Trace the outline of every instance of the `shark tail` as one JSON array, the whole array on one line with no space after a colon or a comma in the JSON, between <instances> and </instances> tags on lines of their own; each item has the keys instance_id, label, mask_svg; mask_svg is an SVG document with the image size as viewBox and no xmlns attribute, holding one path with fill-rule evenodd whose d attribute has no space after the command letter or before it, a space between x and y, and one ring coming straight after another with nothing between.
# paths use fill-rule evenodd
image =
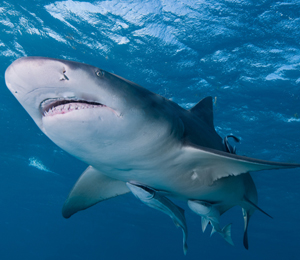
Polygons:
<instances>
[{"instance_id":1,"label":"shark tail","mask_svg":"<svg viewBox=\"0 0 300 260\"><path fill-rule=\"evenodd\" d=\"M231 237L231 226L232 224L231 223L227 225L222 229L222 235L226 242L227 242L231 245L234 246L234 244Z\"/></svg>"}]
</instances>

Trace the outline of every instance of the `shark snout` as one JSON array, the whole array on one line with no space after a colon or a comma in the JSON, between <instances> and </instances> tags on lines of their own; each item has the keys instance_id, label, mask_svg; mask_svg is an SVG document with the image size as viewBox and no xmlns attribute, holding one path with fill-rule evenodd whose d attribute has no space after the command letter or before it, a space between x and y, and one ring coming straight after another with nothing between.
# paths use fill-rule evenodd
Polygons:
<instances>
[{"instance_id":1,"label":"shark snout","mask_svg":"<svg viewBox=\"0 0 300 260\"><path fill-rule=\"evenodd\" d=\"M14 62L6 69L5 74L5 82L8 88L11 92L14 96L15 95L25 90L22 83L23 81L18 72L17 72L20 66L17 61Z\"/></svg>"},{"instance_id":2,"label":"shark snout","mask_svg":"<svg viewBox=\"0 0 300 260\"><path fill-rule=\"evenodd\" d=\"M8 88L15 96L20 98L22 94L24 95L38 88L63 87L67 85L64 83L70 80L69 74L70 70L67 65L60 61L48 58L34 57L23 57L13 62L7 69L5 73L5 81Z\"/></svg>"}]
</instances>

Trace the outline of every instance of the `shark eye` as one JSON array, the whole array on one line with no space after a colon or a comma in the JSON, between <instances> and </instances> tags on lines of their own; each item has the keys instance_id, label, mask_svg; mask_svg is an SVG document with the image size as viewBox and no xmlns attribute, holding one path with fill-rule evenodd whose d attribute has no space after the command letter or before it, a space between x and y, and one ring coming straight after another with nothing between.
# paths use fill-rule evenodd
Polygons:
<instances>
[{"instance_id":1,"label":"shark eye","mask_svg":"<svg viewBox=\"0 0 300 260\"><path fill-rule=\"evenodd\" d=\"M104 76L104 72L101 70L96 70L95 72L96 76L100 77Z\"/></svg>"}]
</instances>

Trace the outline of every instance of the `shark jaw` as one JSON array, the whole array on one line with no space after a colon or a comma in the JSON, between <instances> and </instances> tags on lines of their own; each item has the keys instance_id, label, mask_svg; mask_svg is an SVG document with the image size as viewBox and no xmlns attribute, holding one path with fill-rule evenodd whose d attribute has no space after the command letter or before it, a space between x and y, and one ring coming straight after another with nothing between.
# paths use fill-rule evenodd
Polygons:
<instances>
[{"instance_id":1,"label":"shark jaw","mask_svg":"<svg viewBox=\"0 0 300 260\"><path fill-rule=\"evenodd\" d=\"M83 99L69 98L50 98L52 99L47 99L41 102L40 107L41 114L45 117L53 116L57 115L61 115L69 113L75 111L91 109L99 109L103 108L108 109L114 113L115 115L120 116L120 113L119 113L115 110L99 102L82 100Z\"/></svg>"},{"instance_id":2,"label":"shark jaw","mask_svg":"<svg viewBox=\"0 0 300 260\"><path fill-rule=\"evenodd\" d=\"M5 80L9 89L31 116L39 127L42 128L42 119L47 116L64 115L77 110L103 109L105 111L109 110L119 117L124 108L122 99L113 94L114 89L109 89L108 83L111 77L115 77L99 68L88 65L83 66L79 63L40 57L25 57L17 60L10 65L5 73Z\"/></svg>"}]
</instances>

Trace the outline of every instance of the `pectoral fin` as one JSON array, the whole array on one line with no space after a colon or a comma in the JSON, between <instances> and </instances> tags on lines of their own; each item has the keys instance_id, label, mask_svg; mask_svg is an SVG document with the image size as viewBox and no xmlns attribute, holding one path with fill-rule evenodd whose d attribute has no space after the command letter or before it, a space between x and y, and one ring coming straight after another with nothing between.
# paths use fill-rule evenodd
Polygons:
<instances>
[{"instance_id":1,"label":"pectoral fin","mask_svg":"<svg viewBox=\"0 0 300 260\"><path fill-rule=\"evenodd\" d=\"M204 147L197 146L190 144L183 148L183 160L190 163L191 165L195 164L195 171L198 166L197 171L201 172L202 179L205 180L206 184L210 184L216 180L225 177L231 176L235 176L249 172L265 170L285 168L293 168L300 167L300 164L295 164L275 162L256 159L229 153Z\"/></svg>"},{"instance_id":2,"label":"pectoral fin","mask_svg":"<svg viewBox=\"0 0 300 260\"><path fill-rule=\"evenodd\" d=\"M130 192L130 191L124 182L110 178L100 172L91 166L89 166L80 177L74 186L65 202L63 206L62 213L65 218L68 218L75 213L81 210L88 208L101 201L121 195Z\"/></svg>"}]
</instances>

